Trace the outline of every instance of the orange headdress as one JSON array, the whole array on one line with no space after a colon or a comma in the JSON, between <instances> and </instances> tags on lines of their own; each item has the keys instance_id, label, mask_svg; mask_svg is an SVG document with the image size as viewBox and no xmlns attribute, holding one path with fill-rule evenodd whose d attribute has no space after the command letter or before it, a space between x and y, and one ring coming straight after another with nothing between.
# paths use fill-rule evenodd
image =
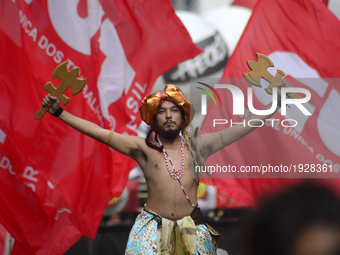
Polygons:
<instances>
[{"instance_id":1,"label":"orange headdress","mask_svg":"<svg viewBox=\"0 0 340 255\"><path fill-rule=\"evenodd\" d=\"M161 104L166 100L174 103L183 110L184 114L184 121L181 128L182 129L189 125L194 116L195 110L193 106L188 99L187 99L179 88L173 85L167 85L163 92L157 92L151 95L145 97L142 101L143 105L140 107L140 111L141 117L144 122L148 124L155 130L154 119Z\"/></svg>"}]
</instances>

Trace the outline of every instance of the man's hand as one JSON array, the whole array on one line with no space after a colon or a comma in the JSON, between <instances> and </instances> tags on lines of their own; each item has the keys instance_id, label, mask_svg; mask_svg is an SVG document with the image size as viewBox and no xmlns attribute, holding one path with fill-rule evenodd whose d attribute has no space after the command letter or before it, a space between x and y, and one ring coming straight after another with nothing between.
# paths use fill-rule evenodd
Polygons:
<instances>
[{"instance_id":1,"label":"man's hand","mask_svg":"<svg viewBox=\"0 0 340 255\"><path fill-rule=\"evenodd\" d=\"M45 97L44 97L42 101L42 105L45 107L49 107L52 103L53 104L52 107L47 111L51 114L54 114L59 108L59 99L58 101L57 97L51 96L50 92L49 91Z\"/></svg>"}]
</instances>

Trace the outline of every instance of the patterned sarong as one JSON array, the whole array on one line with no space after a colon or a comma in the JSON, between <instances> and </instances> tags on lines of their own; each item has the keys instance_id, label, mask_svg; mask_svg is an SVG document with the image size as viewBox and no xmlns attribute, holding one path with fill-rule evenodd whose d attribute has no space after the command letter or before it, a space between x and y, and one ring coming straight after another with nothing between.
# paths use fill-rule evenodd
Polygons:
<instances>
[{"instance_id":1,"label":"patterned sarong","mask_svg":"<svg viewBox=\"0 0 340 255\"><path fill-rule=\"evenodd\" d=\"M191 215L175 221L160 217L158 214L145 206L145 207L136 219L135 223L130 233L125 254L128 255L136 254L147 255L154 255L158 254L165 255L174 255L216 254L216 245L219 235L215 230L205 223L203 217L199 208L195 208Z\"/></svg>"}]
</instances>

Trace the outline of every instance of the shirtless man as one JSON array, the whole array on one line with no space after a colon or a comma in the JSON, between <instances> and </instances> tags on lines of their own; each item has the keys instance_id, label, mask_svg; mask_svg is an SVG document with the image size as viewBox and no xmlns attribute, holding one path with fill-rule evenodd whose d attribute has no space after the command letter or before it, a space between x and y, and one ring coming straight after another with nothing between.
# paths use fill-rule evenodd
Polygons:
<instances>
[{"instance_id":1,"label":"shirtless man","mask_svg":"<svg viewBox=\"0 0 340 255\"><path fill-rule=\"evenodd\" d=\"M145 207L142 212L137 218L134 226L131 231L125 254L198 254L216 254L216 242L219 234L205 223L197 203L197 195L198 181L189 174L194 169L191 161L195 155L204 162L209 156L253 131L254 127L233 126L216 133L202 134L195 137L186 129L193 117L193 106L185 97L180 89L173 85L167 85L163 92L158 92L144 98L140 111L143 120L151 126L152 130L156 135L156 139L150 139L150 132L146 139L140 137L123 135L104 129L97 125L86 120L77 117L59 107L59 103L57 99L48 94L43 100L42 105L46 107L53 104L48 112L58 117L64 122L82 133L108 145L112 148L136 160L143 171L146 180L148 191L148 197ZM273 114L265 116L252 115L246 120L257 119L265 120ZM281 86L290 86L285 81ZM267 105L264 109L269 109L271 105Z\"/></svg>"}]
</instances>

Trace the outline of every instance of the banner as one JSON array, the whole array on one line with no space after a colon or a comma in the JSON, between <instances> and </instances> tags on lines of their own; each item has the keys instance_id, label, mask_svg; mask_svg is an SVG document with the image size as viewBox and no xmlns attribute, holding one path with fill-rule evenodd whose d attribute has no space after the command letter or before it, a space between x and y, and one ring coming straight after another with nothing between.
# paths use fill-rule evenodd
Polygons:
<instances>
[{"instance_id":1,"label":"banner","mask_svg":"<svg viewBox=\"0 0 340 255\"><path fill-rule=\"evenodd\" d=\"M258 1L259 0L234 0L232 3L232 5L237 5L252 9L254 9L254 8L256 5ZM329 0L321 0L327 7L328 5Z\"/></svg>"},{"instance_id":2,"label":"banner","mask_svg":"<svg viewBox=\"0 0 340 255\"><path fill-rule=\"evenodd\" d=\"M133 160L79 133L47 113L40 121L34 119L35 112L40 109L42 100L45 94L44 85L50 80L56 88L61 80L52 80L52 72L60 63L67 61L69 70L80 66L80 78L87 78L87 83L81 93L71 97L70 103L63 108L75 115L93 122L104 128L111 129L126 135L136 135L140 123L139 108L141 99L150 92L157 77L179 63L200 53L181 22L175 14L170 1L123 1L105 0L97 1L37 0L15 1L5 0L0 3L0 53L1 59L0 70L0 166L1 172L0 221L11 234L28 252L38 254L63 254L80 236L85 235L94 238L100 221L108 202L114 197L119 197L127 182L128 172L137 165ZM71 96L70 89L64 95Z\"/></svg>"},{"instance_id":3,"label":"banner","mask_svg":"<svg viewBox=\"0 0 340 255\"><path fill-rule=\"evenodd\" d=\"M256 6L245 30L235 51L230 59L223 75L224 78L242 78L244 73L252 72L247 65L247 60L257 61L255 53L261 53L269 57L275 67L271 67L267 69L272 75L276 75L278 68L286 74L285 79L295 87L306 89L311 93L311 99L303 105L312 115L306 115L295 105L286 108L287 114L282 116L283 108L273 116L271 121L260 127L245 137L208 158L207 165L231 166L239 172L243 169L250 171L260 169L271 170L277 178L266 179L266 172L260 172L257 179L249 179L245 170L243 177L233 178L234 174L230 170L217 178L212 179L212 183L218 187L227 191L232 198L247 205L254 206L257 199L265 193L272 192L298 180L286 179L284 169L300 172L307 178L317 178L321 177L322 181L339 184L340 156L340 119L339 115L340 101L338 62L340 55L339 33L340 29L340 23L321 1L294 0L282 1L261 0ZM216 104L210 103L206 117L202 126L202 132L214 132L229 127L221 124L214 128L211 122L215 119L224 119L240 123L251 114L246 103L243 116L233 115L233 96L224 89L216 89L223 104L217 111ZM272 96L266 93L265 89L268 84L262 79L260 88L251 85L244 80L239 87L247 99L247 89L251 87L254 109L261 109L272 101ZM321 174L315 175L318 166L328 168L334 178L322 178Z\"/></svg>"}]
</instances>

